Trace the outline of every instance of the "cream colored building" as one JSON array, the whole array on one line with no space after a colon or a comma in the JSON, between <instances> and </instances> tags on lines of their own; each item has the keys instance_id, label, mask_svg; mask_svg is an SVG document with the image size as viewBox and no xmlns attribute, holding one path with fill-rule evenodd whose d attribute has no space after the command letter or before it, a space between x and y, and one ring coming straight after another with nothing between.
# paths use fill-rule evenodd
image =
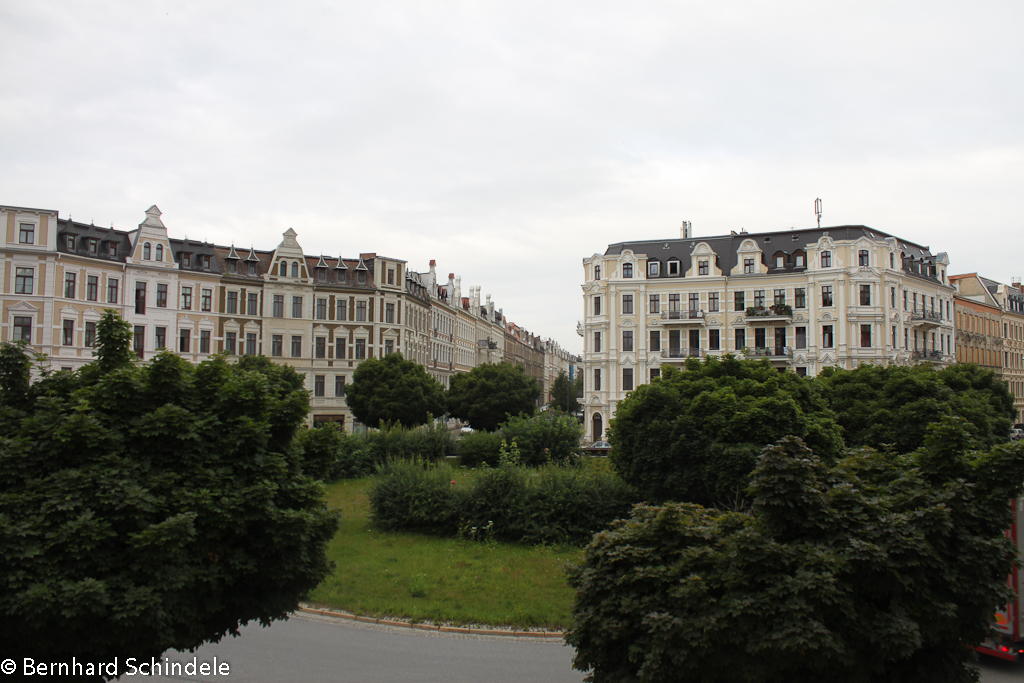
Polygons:
<instances>
[{"instance_id":1,"label":"cream colored building","mask_svg":"<svg viewBox=\"0 0 1024 683\"><path fill-rule=\"evenodd\" d=\"M601 440L618 402L638 385L658 376L664 364L682 367L687 359L728 353L765 360L777 368L812 376L827 367L851 368L863 363L953 363L952 287L947 278L948 259L944 253L933 255L927 248L861 225L817 229L693 238L685 226L679 239L616 243L584 260L584 397L587 440Z\"/></svg>"}]
</instances>

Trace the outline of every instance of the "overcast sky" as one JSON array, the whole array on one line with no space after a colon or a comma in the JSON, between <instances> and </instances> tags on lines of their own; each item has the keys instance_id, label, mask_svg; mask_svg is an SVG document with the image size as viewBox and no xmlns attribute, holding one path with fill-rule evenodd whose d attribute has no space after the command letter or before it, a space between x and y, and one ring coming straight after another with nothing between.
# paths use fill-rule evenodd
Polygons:
<instances>
[{"instance_id":1,"label":"overcast sky","mask_svg":"<svg viewBox=\"0 0 1024 683\"><path fill-rule=\"evenodd\" d=\"M0 5L0 204L59 210L61 217L132 230L156 203L172 235L272 250L291 226L306 253L351 256L368 251L403 259L420 272L435 258L441 275L461 274L464 294L478 284L514 322L577 353L583 347L574 330L582 314L582 259L617 241L678 237L681 220L690 220L696 236L814 226L813 199L823 198L823 225L864 224L950 254L952 272L977 272L1003 282L1024 274L1024 2L587 2L201 2L167 1L57 2L5 0Z\"/></svg>"}]
</instances>

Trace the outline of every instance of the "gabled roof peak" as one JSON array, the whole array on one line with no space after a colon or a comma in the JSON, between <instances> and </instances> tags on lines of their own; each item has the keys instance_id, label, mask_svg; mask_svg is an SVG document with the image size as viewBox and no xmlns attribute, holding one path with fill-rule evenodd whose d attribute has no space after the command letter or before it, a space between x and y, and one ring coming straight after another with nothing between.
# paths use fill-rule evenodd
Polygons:
<instances>
[{"instance_id":1,"label":"gabled roof peak","mask_svg":"<svg viewBox=\"0 0 1024 683\"><path fill-rule=\"evenodd\" d=\"M233 244L232 243L229 254L225 258L230 259L241 260L237 253Z\"/></svg>"},{"instance_id":2,"label":"gabled roof peak","mask_svg":"<svg viewBox=\"0 0 1024 683\"><path fill-rule=\"evenodd\" d=\"M255 255L254 248L255 247L251 247L249 254L245 260L248 262L249 261L254 261L258 262L259 258Z\"/></svg>"}]
</instances>

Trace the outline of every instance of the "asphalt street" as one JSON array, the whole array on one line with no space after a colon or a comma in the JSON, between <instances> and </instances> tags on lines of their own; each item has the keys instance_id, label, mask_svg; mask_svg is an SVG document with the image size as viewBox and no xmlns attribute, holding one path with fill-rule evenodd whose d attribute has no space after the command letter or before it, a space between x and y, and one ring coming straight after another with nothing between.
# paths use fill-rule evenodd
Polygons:
<instances>
[{"instance_id":1,"label":"asphalt street","mask_svg":"<svg viewBox=\"0 0 1024 683\"><path fill-rule=\"evenodd\" d=\"M228 666L228 673L145 677L151 681L199 681L259 683L402 683L406 682L427 683L580 683L585 674L571 669L573 650L557 640L449 634L367 624L310 615L298 615L285 622L275 622L269 629L251 625L241 630L241 636L199 649L196 653L168 653L164 656L171 662L205 664L214 670ZM981 666L983 683L1020 683L1024 678L1024 662L1014 664L984 657ZM121 677L124 682L135 677Z\"/></svg>"}]
</instances>

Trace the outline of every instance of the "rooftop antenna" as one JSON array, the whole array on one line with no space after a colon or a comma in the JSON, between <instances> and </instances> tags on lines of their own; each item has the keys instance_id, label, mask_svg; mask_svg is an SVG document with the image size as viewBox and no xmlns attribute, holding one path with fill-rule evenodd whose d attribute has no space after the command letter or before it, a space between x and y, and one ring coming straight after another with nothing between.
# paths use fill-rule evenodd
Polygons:
<instances>
[{"instance_id":1,"label":"rooftop antenna","mask_svg":"<svg viewBox=\"0 0 1024 683\"><path fill-rule=\"evenodd\" d=\"M820 230L820 226L822 211L822 201L820 198L816 198L815 203L815 211L817 218L817 225Z\"/></svg>"}]
</instances>

